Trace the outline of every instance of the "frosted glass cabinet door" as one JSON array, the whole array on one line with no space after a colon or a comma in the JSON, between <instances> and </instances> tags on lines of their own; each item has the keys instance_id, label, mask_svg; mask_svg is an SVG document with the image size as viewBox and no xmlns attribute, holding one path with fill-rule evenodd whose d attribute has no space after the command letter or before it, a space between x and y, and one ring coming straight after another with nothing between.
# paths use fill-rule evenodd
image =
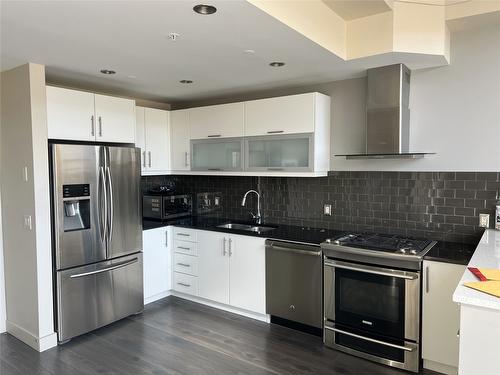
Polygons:
<instances>
[{"instance_id":1,"label":"frosted glass cabinet door","mask_svg":"<svg viewBox=\"0 0 500 375\"><path fill-rule=\"evenodd\" d=\"M242 138L235 138L231 139L203 140L191 140L191 169L201 171L241 171L243 166L242 160L243 154L243 142Z\"/></svg>"},{"instance_id":2,"label":"frosted glass cabinet door","mask_svg":"<svg viewBox=\"0 0 500 375\"><path fill-rule=\"evenodd\" d=\"M245 152L246 170L271 171L313 171L313 138L312 134L302 134L300 135L292 135L257 137L246 138Z\"/></svg>"}]
</instances>

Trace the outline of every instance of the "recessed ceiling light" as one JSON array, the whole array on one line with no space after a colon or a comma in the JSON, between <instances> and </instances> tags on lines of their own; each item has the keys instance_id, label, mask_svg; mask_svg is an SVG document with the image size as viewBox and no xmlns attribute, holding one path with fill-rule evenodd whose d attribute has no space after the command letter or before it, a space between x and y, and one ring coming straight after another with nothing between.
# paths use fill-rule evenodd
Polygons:
<instances>
[{"instance_id":1,"label":"recessed ceiling light","mask_svg":"<svg viewBox=\"0 0 500 375\"><path fill-rule=\"evenodd\" d=\"M131 79L135 79L138 78L134 75L128 75L127 77Z\"/></svg>"},{"instance_id":2,"label":"recessed ceiling light","mask_svg":"<svg viewBox=\"0 0 500 375\"><path fill-rule=\"evenodd\" d=\"M269 65L272 67L281 67L285 65L285 63L283 62L271 62Z\"/></svg>"},{"instance_id":3,"label":"recessed ceiling light","mask_svg":"<svg viewBox=\"0 0 500 375\"><path fill-rule=\"evenodd\" d=\"M252 49L248 49L243 52L250 54L254 54L255 52L256 51Z\"/></svg>"},{"instance_id":4,"label":"recessed ceiling light","mask_svg":"<svg viewBox=\"0 0 500 375\"><path fill-rule=\"evenodd\" d=\"M208 15L213 14L217 11L217 8L210 5L201 4L194 6L193 9L196 13L204 15Z\"/></svg>"},{"instance_id":5,"label":"recessed ceiling light","mask_svg":"<svg viewBox=\"0 0 500 375\"><path fill-rule=\"evenodd\" d=\"M112 75L116 73L116 71L107 69L104 69L100 70L100 73L108 75Z\"/></svg>"},{"instance_id":6,"label":"recessed ceiling light","mask_svg":"<svg viewBox=\"0 0 500 375\"><path fill-rule=\"evenodd\" d=\"M173 41L175 41L179 38L180 34L178 33L173 32L173 33L168 34L168 38Z\"/></svg>"},{"instance_id":7,"label":"recessed ceiling light","mask_svg":"<svg viewBox=\"0 0 500 375\"><path fill-rule=\"evenodd\" d=\"M190 84L194 82L191 80L180 80L179 82L183 84Z\"/></svg>"}]
</instances>

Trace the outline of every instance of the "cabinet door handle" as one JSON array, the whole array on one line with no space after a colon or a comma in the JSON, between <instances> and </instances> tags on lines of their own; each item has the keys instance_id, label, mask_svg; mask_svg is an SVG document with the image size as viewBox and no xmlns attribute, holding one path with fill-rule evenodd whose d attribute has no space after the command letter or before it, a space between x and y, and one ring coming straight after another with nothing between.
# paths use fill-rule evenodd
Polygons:
<instances>
[{"instance_id":1,"label":"cabinet door handle","mask_svg":"<svg viewBox=\"0 0 500 375\"><path fill-rule=\"evenodd\" d=\"M186 167L189 166L189 153L187 152L185 152L185 165Z\"/></svg>"},{"instance_id":2,"label":"cabinet door handle","mask_svg":"<svg viewBox=\"0 0 500 375\"><path fill-rule=\"evenodd\" d=\"M278 168L271 167L267 168L267 170L272 171L282 171L285 169L283 168Z\"/></svg>"},{"instance_id":3,"label":"cabinet door handle","mask_svg":"<svg viewBox=\"0 0 500 375\"><path fill-rule=\"evenodd\" d=\"M177 284L185 287L189 287L192 285L184 283L180 282L179 282Z\"/></svg>"},{"instance_id":4,"label":"cabinet door handle","mask_svg":"<svg viewBox=\"0 0 500 375\"><path fill-rule=\"evenodd\" d=\"M267 134L279 134L285 132L282 130L276 130L272 131L267 131Z\"/></svg>"},{"instance_id":5,"label":"cabinet door handle","mask_svg":"<svg viewBox=\"0 0 500 375\"><path fill-rule=\"evenodd\" d=\"M207 135L208 138L214 138L221 137L221 134L215 134L211 135Z\"/></svg>"},{"instance_id":6,"label":"cabinet door handle","mask_svg":"<svg viewBox=\"0 0 500 375\"><path fill-rule=\"evenodd\" d=\"M229 238L229 257L233 256L232 255L232 240L233 239Z\"/></svg>"},{"instance_id":7,"label":"cabinet door handle","mask_svg":"<svg viewBox=\"0 0 500 375\"><path fill-rule=\"evenodd\" d=\"M98 117L99 127L99 137L102 137L102 120L101 116Z\"/></svg>"},{"instance_id":8,"label":"cabinet door handle","mask_svg":"<svg viewBox=\"0 0 500 375\"><path fill-rule=\"evenodd\" d=\"M150 168L152 164L152 160L151 151L148 151L149 161L149 166Z\"/></svg>"},{"instance_id":9,"label":"cabinet door handle","mask_svg":"<svg viewBox=\"0 0 500 375\"><path fill-rule=\"evenodd\" d=\"M208 171L222 171L222 169L220 168L207 168Z\"/></svg>"},{"instance_id":10,"label":"cabinet door handle","mask_svg":"<svg viewBox=\"0 0 500 375\"><path fill-rule=\"evenodd\" d=\"M426 293L429 293L430 286L429 277L429 266L426 266L426 268L425 272L426 280L425 287Z\"/></svg>"},{"instance_id":11,"label":"cabinet door handle","mask_svg":"<svg viewBox=\"0 0 500 375\"><path fill-rule=\"evenodd\" d=\"M224 257L227 253L226 248L226 241L227 241L225 237L223 239L223 255Z\"/></svg>"},{"instance_id":12,"label":"cabinet door handle","mask_svg":"<svg viewBox=\"0 0 500 375\"><path fill-rule=\"evenodd\" d=\"M168 248L168 231L165 231L165 244Z\"/></svg>"},{"instance_id":13,"label":"cabinet door handle","mask_svg":"<svg viewBox=\"0 0 500 375\"><path fill-rule=\"evenodd\" d=\"M91 118L91 134L94 138L95 134L95 130L94 115L92 115Z\"/></svg>"},{"instance_id":14,"label":"cabinet door handle","mask_svg":"<svg viewBox=\"0 0 500 375\"><path fill-rule=\"evenodd\" d=\"M143 151L143 166L145 169L146 165L146 151Z\"/></svg>"}]
</instances>

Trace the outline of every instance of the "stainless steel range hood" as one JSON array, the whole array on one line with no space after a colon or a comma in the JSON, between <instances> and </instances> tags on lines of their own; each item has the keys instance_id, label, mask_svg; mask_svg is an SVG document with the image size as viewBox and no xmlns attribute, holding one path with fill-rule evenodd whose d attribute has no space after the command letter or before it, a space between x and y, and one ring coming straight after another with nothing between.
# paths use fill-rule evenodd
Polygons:
<instances>
[{"instance_id":1,"label":"stainless steel range hood","mask_svg":"<svg viewBox=\"0 0 500 375\"><path fill-rule=\"evenodd\" d=\"M410 120L409 97L411 72L403 63L370 69L367 70L367 91L366 152L362 154L340 155L336 156L344 156L348 159L373 158L403 158L412 159L423 157L426 153L410 151Z\"/></svg>"}]
</instances>

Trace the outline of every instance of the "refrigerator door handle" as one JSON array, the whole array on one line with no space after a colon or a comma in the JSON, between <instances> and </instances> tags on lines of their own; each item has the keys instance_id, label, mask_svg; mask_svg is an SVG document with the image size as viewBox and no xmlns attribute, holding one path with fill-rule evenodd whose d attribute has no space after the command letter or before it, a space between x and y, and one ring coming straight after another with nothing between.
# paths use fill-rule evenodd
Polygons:
<instances>
[{"instance_id":1,"label":"refrigerator door handle","mask_svg":"<svg viewBox=\"0 0 500 375\"><path fill-rule=\"evenodd\" d=\"M111 243L113 235L113 224L114 218L113 197L113 186L109 164L107 167L106 165L107 182L109 194L109 198L107 203L108 205L108 214L110 215L107 215L109 221L108 226L108 244Z\"/></svg>"},{"instance_id":2,"label":"refrigerator door handle","mask_svg":"<svg viewBox=\"0 0 500 375\"><path fill-rule=\"evenodd\" d=\"M99 169L98 194L99 195L98 200L98 208L99 212L98 214L99 220L100 240L104 243L106 239L106 234L108 230L107 227L108 226L107 219L107 214L105 210L108 204L107 199L106 183L106 179L104 171L104 167L100 166ZM101 204L101 196L102 198L103 204Z\"/></svg>"}]
</instances>

